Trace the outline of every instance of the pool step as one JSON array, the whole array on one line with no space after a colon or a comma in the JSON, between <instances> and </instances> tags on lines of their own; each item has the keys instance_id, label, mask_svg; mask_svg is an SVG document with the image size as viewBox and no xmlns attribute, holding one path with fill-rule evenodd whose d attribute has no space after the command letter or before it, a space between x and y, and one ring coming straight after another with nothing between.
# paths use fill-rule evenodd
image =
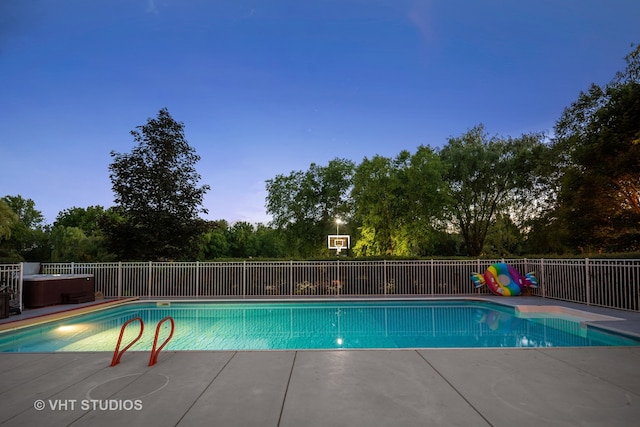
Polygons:
<instances>
[{"instance_id":1,"label":"pool step","mask_svg":"<svg viewBox=\"0 0 640 427\"><path fill-rule=\"evenodd\" d=\"M75 304L95 301L95 295L90 293L82 292L74 292L70 293L61 293L63 304Z\"/></svg>"}]
</instances>

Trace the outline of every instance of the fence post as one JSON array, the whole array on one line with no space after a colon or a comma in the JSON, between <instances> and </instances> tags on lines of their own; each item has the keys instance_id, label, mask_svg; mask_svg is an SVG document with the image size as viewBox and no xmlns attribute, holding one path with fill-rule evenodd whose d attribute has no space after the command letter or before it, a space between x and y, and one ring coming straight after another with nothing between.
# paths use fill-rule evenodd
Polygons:
<instances>
[{"instance_id":1,"label":"fence post","mask_svg":"<svg viewBox=\"0 0 640 427\"><path fill-rule=\"evenodd\" d=\"M585 288L586 294L585 299L586 301L586 305L590 305L590 284L589 263L589 258L585 258Z\"/></svg>"},{"instance_id":2,"label":"fence post","mask_svg":"<svg viewBox=\"0 0 640 427\"><path fill-rule=\"evenodd\" d=\"M149 261L148 264L148 278L147 282L148 290L148 297L151 298L152 277L152 261Z\"/></svg>"},{"instance_id":3,"label":"fence post","mask_svg":"<svg viewBox=\"0 0 640 427\"><path fill-rule=\"evenodd\" d=\"M385 258L383 265L384 266L383 271L383 286L384 294L386 297L387 293L387 261Z\"/></svg>"},{"instance_id":4,"label":"fence post","mask_svg":"<svg viewBox=\"0 0 640 427\"><path fill-rule=\"evenodd\" d=\"M198 298L199 296L199 278L200 262L196 260L195 284L195 297Z\"/></svg>"},{"instance_id":5,"label":"fence post","mask_svg":"<svg viewBox=\"0 0 640 427\"><path fill-rule=\"evenodd\" d=\"M244 260L243 263L243 299L246 298L246 271L247 267L246 264L246 260Z\"/></svg>"},{"instance_id":6,"label":"fence post","mask_svg":"<svg viewBox=\"0 0 640 427\"><path fill-rule=\"evenodd\" d=\"M289 279L289 296L293 296L293 260L290 260Z\"/></svg>"},{"instance_id":7,"label":"fence post","mask_svg":"<svg viewBox=\"0 0 640 427\"><path fill-rule=\"evenodd\" d=\"M337 289L337 293L339 296L340 292L340 288L339 283L340 283L339 276L340 278L339 261L341 260L337 259L336 262L336 281L334 282L330 282L330 286L334 286L333 285L335 282L335 289Z\"/></svg>"},{"instance_id":8,"label":"fence post","mask_svg":"<svg viewBox=\"0 0 640 427\"><path fill-rule=\"evenodd\" d=\"M70 274L75 274L75 263L73 262L71 262L70 267Z\"/></svg>"},{"instance_id":9,"label":"fence post","mask_svg":"<svg viewBox=\"0 0 640 427\"><path fill-rule=\"evenodd\" d=\"M477 258L476 263L476 272L480 274L482 274L481 264L481 260ZM481 292L481 288L475 288L475 293L480 294Z\"/></svg>"},{"instance_id":10,"label":"fence post","mask_svg":"<svg viewBox=\"0 0 640 427\"><path fill-rule=\"evenodd\" d=\"M23 268L23 264L21 261L19 269L19 281L18 285L19 299L19 306L21 314L24 310L23 299L23 279L24 273Z\"/></svg>"},{"instance_id":11,"label":"fence post","mask_svg":"<svg viewBox=\"0 0 640 427\"><path fill-rule=\"evenodd\" d=\"M434 261L432 258L430 261L430 294L432 295L434 294L435 280L435 266Z\"/></svg>"},{"instance_id":12,"label":"fence post","mask_svg":"<svg viewBox=\"0 0 640 427\"><path fill-rule=\"evenodd\" d=\"M117 282L117 297L119 300L122 296L122 263L120 260L118 263Z\"/></svg>"},{"instance_id":13,"label":"fence post","mask_svg":"<svg viewBox=\"0 0 640 427\"><path fill-rule=\"evenodd\" d=\"M539 282L539 286L541 287L542 297L546 299L546 280L545 267L544 260L542 257L540 261L541 269L541 276Z\"/></svg>"}]
</instances>

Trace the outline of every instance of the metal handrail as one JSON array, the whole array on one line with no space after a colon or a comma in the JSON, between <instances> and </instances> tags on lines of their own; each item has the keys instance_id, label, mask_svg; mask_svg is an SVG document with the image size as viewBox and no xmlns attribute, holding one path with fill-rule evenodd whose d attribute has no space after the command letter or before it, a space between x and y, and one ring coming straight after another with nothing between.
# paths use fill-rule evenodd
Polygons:
<instances>
[{"instance_id":1,"label":"metal handrail","mask_svg":"<svg viewBox=\"0 0 640 427\"><path fill-rule=\"evenodd\" d=\"M160 321L157 325L154 340L148 367L156 364L158 356L160 352L165 346L173 336L175 325L174 320L171 316L167 316ZM160 347L156 349L159 334L161 325L167 320L170 321L171 327L170 334L165 340Z\"/></svg>"},{"instance_id":2,"label":"metal handrail","mask_svg":"<svg viewBox=\"0 0 640 427\"><path fill-rule=\"evenodd\" d=\"M143 333L144 329L144 323L141 317L136 317L131 319L124 323L121 329L119 337L110 366L112 367L118 364L123 354L135 343L140 339ZM128 325L136 320L140 322L140 331L137 337L133 340L121 351L119 351L123 336L125 330Z\"/></svg>"}]
</instances>

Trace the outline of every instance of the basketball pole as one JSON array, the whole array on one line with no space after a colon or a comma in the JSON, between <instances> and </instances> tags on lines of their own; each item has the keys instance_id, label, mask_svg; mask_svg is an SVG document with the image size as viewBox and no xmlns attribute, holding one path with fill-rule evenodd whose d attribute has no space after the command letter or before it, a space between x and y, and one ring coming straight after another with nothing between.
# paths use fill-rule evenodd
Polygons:
<instances>
[{"instance_id":1,"label":"basketball pole","mask_svg":"<svg viewBox=\"0 0 640 427\"><path fill-rule=\"evenodd\" d=\"M339 218L337 218L335 219L336 225L336 236L338 236L340 235L339 231L339 227L342 222L343 221ZM341 251L341 247L338 247L336 251L336 255L339 256Z\"/></svg>"}]
</instances>

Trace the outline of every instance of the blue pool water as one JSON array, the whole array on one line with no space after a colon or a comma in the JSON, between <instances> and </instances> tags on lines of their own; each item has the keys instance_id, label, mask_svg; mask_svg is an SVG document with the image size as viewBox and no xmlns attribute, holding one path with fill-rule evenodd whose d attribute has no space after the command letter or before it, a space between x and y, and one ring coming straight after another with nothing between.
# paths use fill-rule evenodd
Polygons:
<instances>
[{"instance_id":1,"label":"blue pool water","mask_svg":"<svg viewBox=\"0 0 640 427\"><path fill-rule=\"evenodd\" d=\"M211 303L172 302L168 307L149 302L129 304L14 332L0 334L0 352L113 351L123 322L138 316L144 320L145 330L142 338L131 350L150 351L156 326L165 316L172 316L175 321L175 334L165 349L171 350L364 349L429 348L545 347L640 346L640 341L594 328L585 328L576 318L543 316L522 318L511 308L496 304L472 301L367 301L341 302L264 302L242 303L217 302ZM138 324L134 323L127 330L123 345L138 334ZM168 335L168 322L161 328L160 339Z\"/></svg>"}]
</instances>

